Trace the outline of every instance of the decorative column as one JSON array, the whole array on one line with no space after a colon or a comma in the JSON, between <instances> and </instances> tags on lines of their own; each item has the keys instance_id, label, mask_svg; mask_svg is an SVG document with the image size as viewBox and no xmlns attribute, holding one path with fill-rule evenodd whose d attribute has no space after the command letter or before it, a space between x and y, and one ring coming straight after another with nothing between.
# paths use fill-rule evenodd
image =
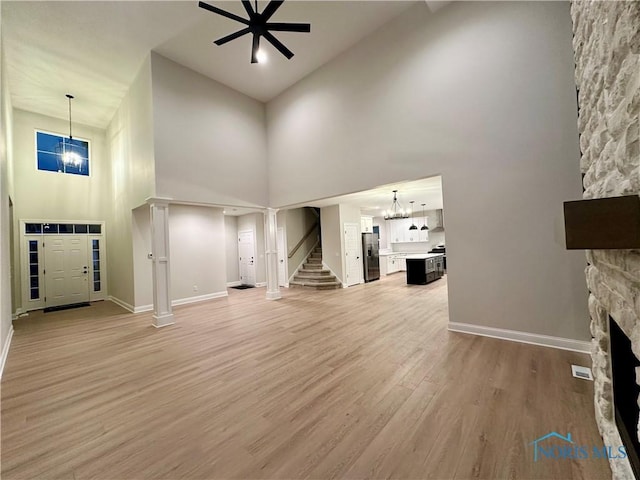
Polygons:
<instances>
[{"instance_id":1,"label":"decorative column","mask_svg":"<svg viewBox=\"0 0 640 480\"><path fill-rule=\"evenodd\" d=\"M171 303L170 270L169 229L168 223L169 207L168 199L150 199L151 225L152 268L153 286L153 304L154 308L153 321L153 325L157 328L173 324L174 320Z\"/></svg>"},{"instance_id":2,"label":"decorative column","mask_svg":"<svg viewBox=\"0 0 640 480\"><path fill-rule=\"evenodd\" d=\"M271 300L276 300L281 298L278 279L277 240L277 209L269 208L264 212L265 226L265 235L266 267L267 287L266 299Z\"/></svg>"}]
</instances>

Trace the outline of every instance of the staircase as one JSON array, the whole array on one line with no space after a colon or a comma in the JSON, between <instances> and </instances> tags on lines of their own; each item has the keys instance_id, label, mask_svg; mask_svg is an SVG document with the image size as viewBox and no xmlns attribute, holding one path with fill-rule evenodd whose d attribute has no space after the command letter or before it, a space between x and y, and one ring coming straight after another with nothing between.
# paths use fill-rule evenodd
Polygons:
<instances>
[{"instance_id":1,"label":"staircase","mask_svg":"<svg viewBox=\"0 0 640 480\"><path fill-rule=\"evenodd\" d=\"M322 251L321 247L316 247L311 253L304 264L298 271L289 285L294 288L306 288L318 290L328 290L341 288L341 284L337 279L329 270L323 269L322 260Z\"/></svg>"}]
</instances>

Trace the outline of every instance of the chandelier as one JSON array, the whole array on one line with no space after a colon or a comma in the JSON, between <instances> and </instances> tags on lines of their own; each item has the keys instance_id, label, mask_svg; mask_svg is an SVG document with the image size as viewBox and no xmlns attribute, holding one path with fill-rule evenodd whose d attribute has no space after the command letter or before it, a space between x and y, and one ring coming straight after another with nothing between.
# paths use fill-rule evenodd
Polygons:
<instances>
[{"instance_id":1,"label":"chandelier","mask_svg":"<svg viewBox=\"0 0 640 480\"><path fill-rule=\"evenodd\" d=\"M412 211L405 211L397 199L397 194L398 190L393 190L393 200L391 206L388 210L383 211L384 219L387 220L408 218Z\"/></svg>"}]
</instances>

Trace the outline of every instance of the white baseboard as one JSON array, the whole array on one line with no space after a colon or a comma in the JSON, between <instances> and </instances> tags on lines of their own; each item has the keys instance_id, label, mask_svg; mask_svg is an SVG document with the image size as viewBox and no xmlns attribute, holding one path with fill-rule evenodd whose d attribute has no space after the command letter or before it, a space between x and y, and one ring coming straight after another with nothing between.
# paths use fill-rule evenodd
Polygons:
<instances>
[{"instance_id":1,"label":"white baseboard","mask_svg":"<svg viewBox=\"0 0 640 480\"><path fill-rule=\"evenodd\" d=\"M225 291L221 291L203 295L178 299L172 301L172 306L176 306L199 302L227 296L229 294ZM153 304L143 305L135 307L115 297L111 296L110 295L109 300L121 306L132 313L141 313L153 311Z\"/></svg>"},{"instance_id":2,"label":"white baseboard","mask_svg":"<svg viewBox=\"0 0 640 480\"><path fill-rule=\"evenodd\" d=\"M267 283L265 282L257 282L255 286L255 287L259 288L262 287L266 287L267 285Z\"/></svg>"},{"instance_id":3,"label":"white baseboard","mask_svg":"<svg viewBox=\"0 0 640 480\"><path fill-rule=\"evenodd\" d=\"M116 297L110 295L107 299L112 302L133 313L135 313L135 308L131 305Z\"/></svg>"},{"instance_id":4,"label":"white baseboard","mask_svg":"<svg viewBox=\"0 0 640 480\"><path fill-rule=\"evenodd\" d=\"M190 304L228 296L228 292L226 291L216 292L212 293L203 295L178 299L172 301L172 306L176 306Z\"/></svg>"},{"instance_id":5,"label":"white baseboard","mask_svg":"<svg viewBox=\"0 0 640 480\"><path fill-rule=\"evenodd\" d=\"M8 356L10 346L14 332L13 325L10 325L10 329L7 337L5 340L2 351L0 361L0 379L3 373L5 364Z\"/></svg>"},{"instance_id":6,"label":"white baseboard","mask_svg":"<svg viewBox=\"0 0 640 480\"><path fill-rule=\"evenodd\" d=\"M571 339L518 331L454 322L449 322L448 329L450 331L470 334L523 343L583 353L590 353L591 349L591 343L587 341L582 341Z\"/></svg>"},{"instance_id":7,"label":"white baseboard","mask_svg":"<svg viewBox=\"0 0 640 480\"><path fill-rule=\"evenodd\" d=\"M239 286L241 285L241 281L234 281L230 282L227 282L226 285L228 287L232 287Z\"/></svg>"}]
</instances>

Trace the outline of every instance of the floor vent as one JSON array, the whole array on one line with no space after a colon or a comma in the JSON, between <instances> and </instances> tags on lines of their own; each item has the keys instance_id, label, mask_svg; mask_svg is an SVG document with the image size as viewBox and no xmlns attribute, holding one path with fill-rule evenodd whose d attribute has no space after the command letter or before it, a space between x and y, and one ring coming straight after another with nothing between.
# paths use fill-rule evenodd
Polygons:
<instances>
[{"instance_id":1,"label":"floor vent","mask_svg":"<svg viewBox=\"0 0 640 480\"><path fill-rule=\"evenodd\" d=\"M593 381L593 377L590 368L581 366L573 365L571 365L572 373L574 377L583 379Z\"/></svg>"}]
</instances>

